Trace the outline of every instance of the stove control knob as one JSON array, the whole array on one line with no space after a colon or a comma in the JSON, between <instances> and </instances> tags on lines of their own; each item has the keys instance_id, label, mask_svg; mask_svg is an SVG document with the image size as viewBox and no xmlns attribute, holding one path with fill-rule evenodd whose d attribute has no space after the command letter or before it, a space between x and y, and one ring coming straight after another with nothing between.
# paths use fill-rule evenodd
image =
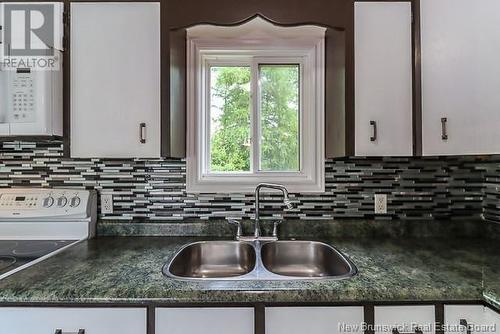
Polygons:
<instances>
[{"instance_id":1,"label":"stove control knob","mask_svg":"<svg viewBox=\"0 0 500 334\"><path fill-rule=\"evenodd\" d=\"M79 206L81 201L79 197L75 196L76 197L72 197L70 201L70 206L73 207L77 207Z\"/></svg>"},{"instance_id":2,"label":"stove control knob","mask_svg":"<svg viewBox=\"0 0 500 334\"><path fill-rule=\"evenodd\" d=\"M68 201L66 197L64 196L62 196L57 199L57 206L60 207L64 207L67 203Z\"/></svg>"},{"instance_id":3,"label":"stove control knob","mask_svg":"<svg viewBox=\"0 0 500 334\"><path fill-rule=\"evenodd\" d=\"M54 198L50 196L45 198L44 197L43 203L43 207L48 208L50 208L54 203Z\"/></svg>"}]
</instances>

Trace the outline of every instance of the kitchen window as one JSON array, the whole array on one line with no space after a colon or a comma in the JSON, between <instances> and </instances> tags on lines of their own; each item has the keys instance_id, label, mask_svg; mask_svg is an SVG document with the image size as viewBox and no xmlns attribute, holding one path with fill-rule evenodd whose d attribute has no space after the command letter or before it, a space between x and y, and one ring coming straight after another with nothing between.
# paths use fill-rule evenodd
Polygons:
<instances>
[{"instance_id":1,"label":"kitchen window","mask_svg":"<svg viewBox=\"0 0 500 334\"><path fill-rule=\"evenodd\" d=\"M198 193L214 193L251 192L259 182L272 182L284 184L293 192L322 192L324 188L324 29L312 26L287 28L277 27L259 18L238 27L227 27L199 26L188 30L188 132L187 191Z\"/></svg>"}]
</instances>

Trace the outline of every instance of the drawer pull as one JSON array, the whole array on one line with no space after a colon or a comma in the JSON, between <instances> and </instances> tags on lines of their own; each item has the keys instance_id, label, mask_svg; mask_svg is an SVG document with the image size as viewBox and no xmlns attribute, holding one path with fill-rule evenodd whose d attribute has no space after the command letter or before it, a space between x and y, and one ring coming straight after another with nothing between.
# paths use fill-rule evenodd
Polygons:
<instances>
[{"instance_id":1,"label":"drawer pull","mask_svg":"<svg viewBox=\"0 0 500 334\"><path fill-rule=\"evenodd\" d=\"M371 143L372 142L376 141L378 136L377 135L377 125L376 121L370 121L370 124L372 128L372 134L370 138Z\"/></svg>"},{"instance_id":2,"label":"drawer pull","mask_svg":"<svg viewBox=\"0 0 500 334\"><path fill-rule=\"evenodd\" d=\"M85 329L79 329L77 333L73 332L63 332L62 329L56 329L55 333L53 334L85 334Z\"/></svg>"},{"instance_id":3,"label":"drawer pull","mask_svg":"<svg viewBox=\"0 0 500 334\"><path fill-rule=\"evenodd\" d=\"M466 334L471 334L471 329L466 320L467 319L460 319L460 325L466 328Z\"/></svg>"},{"instance_id":4,"label":"drawer pull","mask_svg":"<svg viewBox=\"0 0 500 334\"><path fill-rule=\"evenodd\" d=\"M140 142L141 144L145 144L146 142L146 123L140 123L139 128L139 132Z\"/></svg>"},{"instance_id":5,"label":"drawer pull","mask_svg":"<svg viewBox=\"0 0 500 334\"><path fill-rule=\"evenodd\" d=\"M441 122L442 140L444 141L448 140L447 122L448 121L446 117L442 118L441 117Z\"/></svg>"},{"instance_id":6,"label":"drawer pull","mask_svg":"<svg viewBox=\"0 0 500 334\"><path fill-rule=\"evenodd\" d=\"M397 328L393 328L392 330L392 334L423 334L422 330L417 327L416 327L414 332L399 332Z\"/></svg>"}]
</instances>

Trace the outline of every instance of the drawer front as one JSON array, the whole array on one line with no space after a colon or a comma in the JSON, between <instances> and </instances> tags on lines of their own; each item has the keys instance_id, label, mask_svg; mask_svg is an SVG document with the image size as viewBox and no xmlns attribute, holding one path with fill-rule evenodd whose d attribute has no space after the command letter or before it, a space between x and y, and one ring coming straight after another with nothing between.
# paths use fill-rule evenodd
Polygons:
<instances>
[{"instance_id":1,"label":"drawer front","mask_svg":"<svg viewBox=\"0 0 500 334\"><path fill-rule=\"evenodd\" d=\"M435 313L434 306L426 306L379 306L374 308L375 332L377 334L388 334L397 333L393 330L396 329L400 334L415 333L419 333L420 330L423 334L435 334Z\"/></svg>"},{"instance_id":2,"label":"drawer front","mask_svg":"<svg viewBox=\"0 0 500 334\"><path fill-rule=\"evenodd\" d=\"M363 334L362 324L364 318L363 307L269 307L265 309L266 334L338 334L342 333L357 334Z\"/></svg>"},{"instance_id":3,"label":"drawer front","mask_svg":"<svg viewBox=\"0 0 500 334\"><path fill-rule=\"evenodd\" d=\"M484 306L480 305L444 305L444 314L445 334L466 334L473 326L480 325L484 324ZM473 329L472 332L476 332Z\"/></svg>"},{"instance_id":4,"label":"drawer front","mask_svg":"<svg viewBox=\"0 0 500 334\"><path fill-rule=\"evenodd\" d=\"M146 309L136 308L46 308L2 307L0 310L0 319L1 333L30 334L54 334L59 329L64 333L77 333L81 329L85 330L85 334L146 334Z\"/></svg>"},{"instance_id":5,"label":"drawer front","mask_svg":"<svg viewBox=\"0 0 500 334\"><path fill-rule=\"evenodd\" d=\"M156 326L155 334L254 334L254 308L157 308L155 312Z\"/></svg>"},{"instance_id":6,"label":"drawer front","mask_svg":"<svg viewBox=\"0 0 500 334\"><path fill-rule=\"evenodd\" d=\"M485 325L488 326L486 330L489 334L500 334L500 312L497 312L488 308L485 308Z\"/></svg>"}]
</instances>

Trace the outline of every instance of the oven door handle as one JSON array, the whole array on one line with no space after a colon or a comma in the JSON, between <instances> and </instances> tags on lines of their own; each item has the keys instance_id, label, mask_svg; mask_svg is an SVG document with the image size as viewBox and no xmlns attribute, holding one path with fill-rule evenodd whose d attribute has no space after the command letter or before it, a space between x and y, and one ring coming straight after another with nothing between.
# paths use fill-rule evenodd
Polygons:
<instances>
[{"instance_id":1,"label":"oven door handle","mask_svg":"<svg viewBox=\"0 0 500 334\"><path fill-rule=\"evenodd\" d=\"M85 334L85 329L79 329L77 333L73 332L63 332L62 329L56 329L54 333L55 334Z\"/></svg>"}]
</instances>

